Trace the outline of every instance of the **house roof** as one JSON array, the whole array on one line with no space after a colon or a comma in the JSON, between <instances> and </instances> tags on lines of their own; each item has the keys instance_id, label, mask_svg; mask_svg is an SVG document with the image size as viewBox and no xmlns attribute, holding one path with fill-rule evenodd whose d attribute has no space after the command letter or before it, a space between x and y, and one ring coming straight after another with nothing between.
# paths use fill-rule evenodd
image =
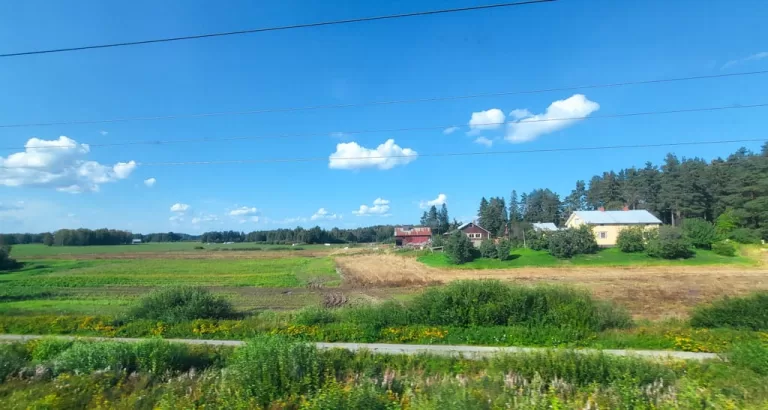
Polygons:
<instances>
[{"instance_id":1,"label":"house roof","mask_svg":"<svg viewBox=\"0 0 768 410\"><path fill-rule=\"evenodd\" d=\"M394 233L396 237L421 236L432 236L431 227L396 227Z\"/></svg>"},{"instance_id":2,"label":"house roof","mask_svg":"<svg viewBox=\"0 0 768 410\"><path fill-rule=\"evenodd\" d=\"M491 232L489 231L478 224L473 222L469 222L463 224L458 227L457 226L457 230L462 230L468 226L471 225L473 225L489 233Z\"/></svg>"},{"instance_id":3,"label":"house roof","mask_svg":"<svg viewBox=\"0 0 768 410\"><path fill-rule=\"evenodd\" d=\"M557 231L558 229L554 223L548 222L550 223L532 223L532 225L535 230L546 231Z\"/></svg>"},{"instance_id":4,"label":"house roof","mask_svg":"<svg viewBox=\"0 0 768 410\"><path fill-rule=\"evenodd\" d=\"M571 217L576 216L582 219L585 223L592 224L662 224L660 220L646 210L628 210L624 211L575 211Z\"/></svg>"}]
</instances>

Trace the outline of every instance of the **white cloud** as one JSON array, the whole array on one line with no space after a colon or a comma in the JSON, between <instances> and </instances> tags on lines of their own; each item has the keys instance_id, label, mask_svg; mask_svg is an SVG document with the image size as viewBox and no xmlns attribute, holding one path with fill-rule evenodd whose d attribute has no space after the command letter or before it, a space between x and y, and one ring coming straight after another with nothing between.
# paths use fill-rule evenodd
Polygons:
<instances>
[{"instance_id":1,"label":"white cloud","mask_svg":"<svg viewBox=\"0 0 768 410\"><path fill-rule=\"evenodd\" d=\"M0 185L12 187L32 186L52 188L62 192L77 193L98 191L100 185L128 178L138 165L135 161L119 162L111 166L101 164L95 161L89 161L85 159L91 150L87 144L80 144L64 135L55 140L43 140L36 138L29 139L25 145L25 151L12 154L6 157L0 157Z\"/></svg>"},{"instance_id":2,"label":"white cloud","mask_svg":"<svg viewBox=\"0 0 768 410\"><path fill-rule=\"evenodd\" d=\"M206 214L204 213L200 215L192 218L191 223L194 225L199 225L200 223L213 222L218 221L218 216L217 216L213 214Z\"/></svg>"},{"instance_id":3,"label":"white cloud","mask_svg":"<svg viewBox=\"0 0 768 410\"><path fill-rule=\"evenodd\" d=\"M491 130L500 128L503 124L505 120L505 115L499 108L494 108L485 111L475 112L472 113L471 118L468 124L470 128L468 135L477 135L484 130Z\"/></svg>"},{"instance_id":4,"label":"white cloud","mask_svg":"<svg viewBox=\"0 0 768 410\"><path fill-rule=\"evenodd\" d=\"M102 130L101 129L100 133L103 137L104 136L108 135L108 131Z\"/></svg>"},{"instance_id":5,"label":"white cloud","mask_svg":"<svg viewBox=\"0 0 768 410\"><path fill-rule=\"evenodd\" d=\"M318 211L313 214L310 218L310 220L335 220L340 218L340 216L334 213L331 213L324 208L320 208Z\"/></svg>"},{"instance_id":6,"label":"white cloud","mask_svg":"<svg viewBox=\"0 0 768 410\"><path fill-rule=\"evenodd\" d=\"M493 140L487 138L483 136L479 136L481 137L477 137L474 141L475 143L483 145L487 147L491 147L493 144Z\"/></svg>"},{"instance_id":7,"label":"white cloud","mask_svg":"<svg viewBox=\"0 0 768 410\"><path fill-rule=\"evenodd\" d=\"M388 211L389 213L390 208L389 203L391 201L380 198L378 198L373 201L373 206L361 205L358 210L351 212L358 216L367 216L372 215L385 216L389 216Z\"/></svg>"},{"instance_id":8,"label":"white cloud","mask_svg":"<svg viewBox=\"0 0 768 410\"><path fill-rule=\"evenodd\" d=\"M260 219L260 217L258 216L252 216L248 218L243 218L238 221L240 224L244 224L248 222L258 223Z\"/></svg>"},{"instance_id":9,"label":"white cloud","mask_svg":"<svg viewBox=\"0 0 768 410\"><path fill-rule=\"evenodd\" d=\"M725 63L720 69L726 69L738 65L753 61L756 61L768 58L768 52L759 52L744 58L736 60L732 60Z\"/></svg>"},{"instance_id":10,"label":"white cloud","mask_svg":"<svg viewBox=\"0 0 768 410\"><path fill-rule=\"evenodd\" d=\"M247 216L258 215L259 213L258 209L254 207L250 207L244 206L230 211L229 214L231 216Z\"/></svg>"},{"instance_id":11,"label":"white cloud","mask_svg":"<svg viewBox=\"0 0 768 410\"><path fill-rule=\"evenodd\" d=\"M191 207L190 205L181 203L176 203L170 207L170 211L172 212L183 213L190 209Z\"/></svg>"},{"instance_id":12,"label":"white cloud","mask_svg":"<svg viewBox=\"0 0 768 410\"><path fill-rule=\"evenodd\" d=\"M510 115L517 116L525 115L514 122L508 123L507 133L505 139L512 142L525 142L537 139L539 136L557 131L563 129L581 120L577 119L562 119L565 118L573 118L586 117L600 108L599 104L589 100L582 94L576 94L566 99L553 102L547 109L545 113L533 115L525 110L516 110Z\"/></svg>"},{"instance_id":13,"label":"white cloud","mask_svg":"<svg viewBox=\"0 0 768 410\"><path fill-rule=\"evenodd\" d=\"M460 128L456 126L452 126L443 130L443 134L445 135L449 135L459 130Z\"/></svg>"},{"instance_id":14,"label":"white cloud","mask_svg":"<svg viewBox=\"0 0 768 410\"><path fill-rule=\"evenodd\" d=\"M144 181L144 185L151 188L152 187L155 185L156 181L156 179L154 178L149 178L145 180Z\"/></svg>"},{"instance_id":15,"label":"white cloud","mask_svg":"<svg viewBox=\"0 0 768 410\"><path fill-rule=\"evenodd\" d=\"M178 214L176 215L171 215L173 216L169 217L169 221L174 224L178 224L179 223L184 222L185 218L183 214Z\"/></svg>"},{"instance_id":16,"label":"white cloud","mask_svg":"<svg viewBox=\"0 0 768 410\"><path fill-rule=\"evenodd\" d=\"M419 206L420 208L424 209L428 208L432 206L440 206L446 203L447 199L447 195L440 193L435 199L431 200L424 201L420 201Z\"/></svg>"},{"instance_id":17,"label":"white cloud","mask_svg":"<svg viewBox=\"0 0 768 410\"><path fill-rule=\"evenodd\" d=\"M517 120L533 116L533 115L529 110L525 109L515 109L510 112L509 116L514 119Z\"/></svg>"},{"instance_id":18,"label":"white cloud","mask_svg":"<svg viewBox=\"0 0 768 410\"><path fill-rule=\"evenodd\" d=\"M388 139L385 143L380 145L375 149L364 148L355 142L343 143L337 144L336 151L329 156L329 168L336 169L348 169L377 168L381 170L387 170L399 165L405 165L417 159L417 152L409 148L402 148L394 143L394 139Z\"/></svg>"}]
</instances>

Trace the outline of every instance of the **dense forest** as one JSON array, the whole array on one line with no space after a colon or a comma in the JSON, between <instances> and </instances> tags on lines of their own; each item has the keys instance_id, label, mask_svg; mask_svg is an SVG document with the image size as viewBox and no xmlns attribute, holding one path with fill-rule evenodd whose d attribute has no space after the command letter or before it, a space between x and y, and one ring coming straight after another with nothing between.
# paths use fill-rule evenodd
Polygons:
<instances>
[{"instance_id":1,"label":"dense forest","mask_svg":"<svg viewBox=\"0 0 768 410\"><path fill-rule=\"evenodd\" d=\"M107 229L99 229L95 230L80 228L82 229L64 229L51 233L16 233L0 234L0 244L13 245L38 243L53 246L75 246L108 245L130 244L133 239L140 239L144 242L170 242L198 240L200 236L170 232L166 233L136 234L127 231Z\"/></svg>"},{"instance_id":2,"label":"dense forest","mask_svg":"<svg viewBox=\"0 0 768 410\"><path fill-rule=\"evenodd\" d=\"M626 206L630 209L645 209L657 216L666 224L679 225L687 218L700 218L713 222L727 211L729 218L734 218L736 226L757 231L764 239L768 239L768 142L758 154L742 148L724 159L720 158L708 162L699 158L681 158L669 153L660 166L649 162L642 168L632 167L616 171L607 171L593 177L587 182L583 180L576 181L574 189L564 199L550 189L537 189L519 196L513 189L508 205L503 197L482 198L478 212L478 224L500 236L508 226L513 230L522 223L549 222L562 226L573 211L598 209L619 210Z\"/></svg>"},{"instance_id":3,"label":"dense forest","mask_svg":"<svg viewBox=\"0 0 768 410\"><path fill-rule=\"evenodd\" d=\"M301 243L313 244L324 243L360 243L385 242L393 240L394 226L388 225L375 226L349 229L334 228L329 230L322 229L318 226L308 229L298 227L294 229L281 229L265 231L255 231L248 233L233 231L223 231L207 232L201 235L200 240L204 243L247 242L274 243L272 244Z\"/></svg>"}]
</instances>

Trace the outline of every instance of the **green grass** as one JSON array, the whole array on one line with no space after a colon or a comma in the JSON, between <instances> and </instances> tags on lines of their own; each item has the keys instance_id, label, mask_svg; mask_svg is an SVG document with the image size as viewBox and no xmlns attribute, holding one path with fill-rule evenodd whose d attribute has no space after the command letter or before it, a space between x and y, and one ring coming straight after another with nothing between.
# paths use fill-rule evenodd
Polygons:
<instances>
[{"instance_id":1,"label":"green grass","mask_svg":"<svg viewBox=\"0 0 768 410\"><path fill-rule=\"evenodd\" d=\"M578 255L570 259L563 260L555 258L546 251L539 251L523 248L511 250L514 259L503 261L493 259L479 258L471 262L461 265L452 265L443 253L433 253L421 256L417 260L427 265L434 267L461 269L499 269L529 267L587 266L684 266L725 264L750 266L757 263L752 259L744 256L729 257L718 255L709 250L697 250L695 257L683 260L667 260L652 258L643 253L623 253L617 248L602 249L595 254L587 255Z\"/></svg>"},{"instance_id":2,"label":"green grass","mask_svg":"<svg viewBox=\"0 0 768 410\"><path fill-rule=\"evenodd\" d=\"M101 314L112 315L118 314L131 304L130 299L101 298L85 299L72 299L53 298L49 299L28 300L0 303L0 315L29 315L46 314L69 315L80 315L97 313Z\"/></svg>"},{"instance_id":3,"label":"green grass","mask_svg":"<svg viewBox=\"0 0 768 410\"><path fill-rule=\"evenodd\" d=\"M290 248L292 245L275 245L252 243L218 244L205 245L199 242L168 242L164 243L150 243L135 245L91 246L54 246L50 247L38 244L13 245L12 256L21 259L38 257L62 255L118 254L123 253L156 252L197 251L197 252L212 251L227 249L261 248L263 250L269 250L275 248ZM314 250L343 247L350 245L333 245L329 247L322 245L300 245L299 247L306 250ZM203 250L193 248L203 246Z\"/></svg>"}]
</instances>

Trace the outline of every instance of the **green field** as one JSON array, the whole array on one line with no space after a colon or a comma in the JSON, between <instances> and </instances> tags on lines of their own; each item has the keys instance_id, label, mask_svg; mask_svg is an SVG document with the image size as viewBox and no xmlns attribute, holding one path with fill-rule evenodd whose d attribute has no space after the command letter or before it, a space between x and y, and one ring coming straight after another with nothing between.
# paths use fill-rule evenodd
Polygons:
<instances>
[{"instance_id":1,"label":"green field","mask_svg":"<svg viewBox=\"0 0 768 410\"><path fill-rule=\"evenodd\" d=\"M163 252L194 251L199 252L229 250L258 250L284 250L288 251L296 249L315 250L344 247L348 245L333 245L329 246L319 245L302 245L295 247L288 245L276 245L252 243L216 244L207 245L199 242L163 242L135 245L89 246L53 246L49 247L41 244L35 244L13 245L12 256L16 258L29 258L51 256L105 254L112 254L146 252ZM203 247L204 249L195 249L195 247Z\"/></svg>"},{"instance_id":2,"label":"green field","mask_svg":"<svg viewBox=\"0 0 768 410\"><path fill-rule=\"evenodd\" d=\"M708 265L731 265L754 266L758 263L750 258L743 256L729 257L718 255L709 250L697 250L695 257L683 260L668 260L652 258L643 253L623 253L617 248L602 249L598 253L589 255L578 255L570 259L564 260L556 258L545 251L537 251L525 248L511 250L512 259L505 261L494 259L478 258L471 262L460 265L452 264L443 253L432 253L420 256L418 260L426 265L434 267L457 269L502 269L532 267L598 266L614 266L618 267L631 266L685 266Z\"/></svg>"}]
</instances>

